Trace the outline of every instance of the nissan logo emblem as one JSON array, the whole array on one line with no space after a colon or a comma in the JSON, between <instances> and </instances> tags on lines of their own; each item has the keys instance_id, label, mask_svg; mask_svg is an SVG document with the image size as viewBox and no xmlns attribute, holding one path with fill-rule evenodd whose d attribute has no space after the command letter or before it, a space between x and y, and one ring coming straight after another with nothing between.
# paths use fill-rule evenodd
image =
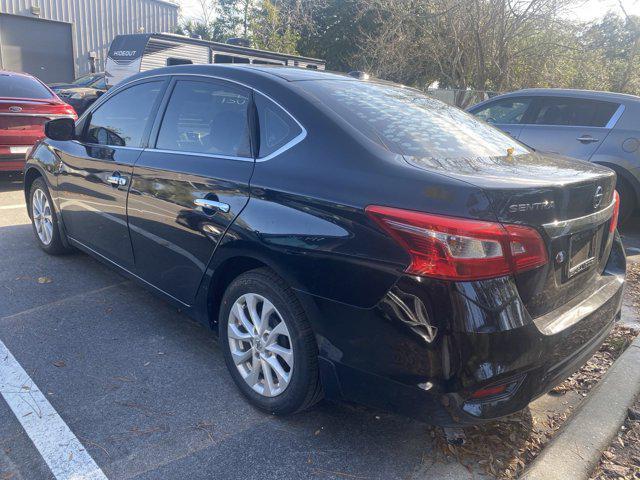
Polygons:
<instances>
[{"instance_id":1,"label":"nissan logo emblem","mask_svg":"<svg viewBox=\"0 0 640 480\"><path fill-rule=\"evenodd\" d=\"M603 188L599 185L596 189L593 200L593 205L594 209L597 209L601 204L603 196Z\"/></svg>"},{"instance_id":2,"label":"nissan logo emblem","mask_svg":"<svg viewBox=\"0 0 640 480\"><path fill-rule=\"evenodd\" d=\"M21 112L22 110L22 108L18 106L12 106L8 108L9 111L13 113Z\"/></svg>"}]
</instances>

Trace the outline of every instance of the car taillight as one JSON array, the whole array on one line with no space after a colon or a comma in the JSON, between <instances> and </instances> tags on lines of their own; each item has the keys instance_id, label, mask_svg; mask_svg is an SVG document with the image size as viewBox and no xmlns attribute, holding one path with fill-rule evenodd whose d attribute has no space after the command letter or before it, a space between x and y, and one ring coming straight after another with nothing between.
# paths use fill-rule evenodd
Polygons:
<instances>
[{"instance_id":1,"label":"car taillight","mask_svg":"<svg viewBox=\"0 0 640 480\"><path fill-rule=\"evenodd\" d=\"M71 105L65 103L61 103L53 106L54 107L49 108L47 113L58 115L67 115L72 118L77 119L78 118L77 114L75 110Z\"/></svg>"},{"instance_id":2,"label":"car taillight","mask_svg":"<svg viewBox=\"0 0 640 480\"><path fill-rule=\"evenodd\" d=\"M494 222L457 218L380 206L369 206L365 209L368 216L401 245L410 255L412 263L406 268L407 273L450 280L465 281L497 277L532 269L546 264L548 259L544 241L535 229L518 225L506 225Z\"/></svg>"},{"instance_id":3,"label":"car taillight","mask_svg":"<svg viewBox=\"0 0 640 480\"><path fill-rule=\"evenodd\" d=\"M609 229L610 233L614 232L617 226L619 214L620 200L620 198L618 192L614 190L614 207L612 216L610 222Z\"/></svg>"}]
</instances>

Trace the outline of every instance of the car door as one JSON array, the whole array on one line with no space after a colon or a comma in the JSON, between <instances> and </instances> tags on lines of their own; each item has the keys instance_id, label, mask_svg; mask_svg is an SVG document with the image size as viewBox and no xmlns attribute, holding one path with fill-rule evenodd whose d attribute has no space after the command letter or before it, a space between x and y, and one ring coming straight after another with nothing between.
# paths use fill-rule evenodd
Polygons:
<instances>
[{"instance_id":1,"label":"car door","mask_svg":"<svg viewBox=\"0 0 640 480\"><path fill-rule=\"evenodd\" d=\"M496 99L472 108L468 111L479 118L499 128L515 138L518 139L522 128L522 122L532 102L532 97L509 96L504 98Z\"/></svg>"},{"instance_id":2,"label":"car door","mask_svg":"<svg viewBox=\"0 0 640 480\"><path fill-rule=\"evenodd\" d=\"M615 120L619 117L618 110L624 108L620 103L571 97L556 97L550 96L537 98L531 113L522 128L520 140L538 150L544 152L561 154L583 160L588 160L602 143L615 124Z\"/></svg>"},{"instance_id":3,"label":"car door","mask_svg":"<svg viewBox=\"0 0 640 480\"><path fill-rule=\"evenodd\" d=\"M133 170L133 178L128 203L129 224L138 275L159 289L186 304L191 304L212 254L227 228L247 203L249 198L249 182L254 166L254 157L252 153L249 112L252 107L252 94L250 90L233 83L194 76L176 76L170 84L152 132L153 144L142 153Z\"/></svg>"},{"instance_id":4,"label":"car door","mask_svg":"<svg viewBox=\"0 0 640 480\"><path fill-rule=\"evenodd\" d=\"M77 128L78 141L64 142L64 147L57 148L61 162L58 180L62 216L67 233L70 237L123 267L132 268L134 261L127 224L126 203L133 166L142 151L164 88L164 82L161 78L149 81L143 81L127 86L108 98L85 116Z\"/></svg>"}]
</instances>

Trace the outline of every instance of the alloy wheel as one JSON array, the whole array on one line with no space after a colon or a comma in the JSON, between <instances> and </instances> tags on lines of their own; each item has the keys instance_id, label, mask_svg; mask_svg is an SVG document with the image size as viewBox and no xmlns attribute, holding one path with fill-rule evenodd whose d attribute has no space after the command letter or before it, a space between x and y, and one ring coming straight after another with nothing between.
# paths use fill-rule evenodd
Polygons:
<instances>
[{"instance_id":1,"label":"alloy wheel","mask_svg":"<svg viewBox=\"0 0 640 480\"><path fill-rule=\"evenodd\" d=\"M274 397L281 394L286 389L290 382L294 364L293 346L287 326L279 312L269 300L259 294L247 293L238 298L233 305L229 314L227 329L229 345L233 360L236 367L245 381L255 392L266 397Z\"/></svg>"},{"instance_id":2,"label":"alloy wheel","mask_svg":"<svg viewBox=\"0 0 640 480\"><path fill-rule=\"evenodd\" d=\"M51 243L53 235L53 222L51 206L47 197L43 190L38 188L35 191L32 198L32 215L37 234L40 240L44 245L48 245Z\"/></svg>"}]
</instances>

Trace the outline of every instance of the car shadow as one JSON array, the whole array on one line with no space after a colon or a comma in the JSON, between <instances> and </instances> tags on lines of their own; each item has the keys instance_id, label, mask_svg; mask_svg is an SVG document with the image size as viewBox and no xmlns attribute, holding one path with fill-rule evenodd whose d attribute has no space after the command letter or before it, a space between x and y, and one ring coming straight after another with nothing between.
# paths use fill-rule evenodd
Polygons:
<instances>
[{"instance_id":1,"label":"car shadow","mask_svg":"<svg viewBox=\"0 0 640 480\"><path fill-rule=\"evenodd\" d=\"M18 191L22 189L23 181L23 176L22 172L0 172L0 192L7 192Z\"/></svg>"},{"instance_id":2,"label":"car shadow","mask_svg":"<svg viewBox=\"0 0 640 480\"><path fill-rule=\"evenodd\" d=\"M640 212L627 221L624 225L620 226L619 229L626 252L628 256L640 254Z\"/></svg>"}]
</instances>

